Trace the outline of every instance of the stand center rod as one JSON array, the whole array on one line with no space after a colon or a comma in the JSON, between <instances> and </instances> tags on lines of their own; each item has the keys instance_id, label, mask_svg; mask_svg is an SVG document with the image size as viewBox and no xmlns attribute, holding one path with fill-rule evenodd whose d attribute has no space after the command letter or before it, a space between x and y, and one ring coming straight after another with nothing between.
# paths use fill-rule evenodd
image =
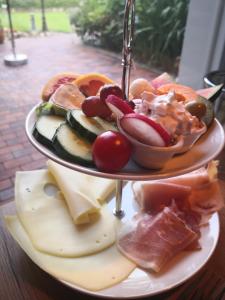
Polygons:
<instances>
[{"instance_id":1,"label":"stand center rod","mask_svg":"<svg viewBox=\"0 0 225 300\"><path fill-rule=\"evenodd\" d=\"M123 54L122 63L123 69L121 85L124 99L129 99L130 74L132 63L132 46L134 33L135 21L135 0L126 0L124 16L123 33ZM123 181L121 180L117 180L116 189L116 207L114 211L114 213L117 217L121 218L125 215L124 214L123 210L121 209L122 199L122 195Z\"/></svg>"}]
</instances>

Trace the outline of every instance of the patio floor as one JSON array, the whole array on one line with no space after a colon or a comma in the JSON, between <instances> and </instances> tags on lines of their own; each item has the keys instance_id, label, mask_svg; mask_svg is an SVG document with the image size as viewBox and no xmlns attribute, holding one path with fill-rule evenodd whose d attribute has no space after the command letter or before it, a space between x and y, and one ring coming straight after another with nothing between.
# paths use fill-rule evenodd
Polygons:
<instances>
[{"instance_id":1,"label":"patio floor","mask_svg":"<svg viewBox=\"0 0 225 300\"><path fill-rule=\"evenodd\" d=\"M59 72L68 71L73 71L78 73L99 72L105 74L119 83L121 79L121 57L98 48L94 48L83 45L77 37L73 34L53 34L46 36L21 38L16 40L16 45L17 53L24 53L28 55L29 63L23 66L15 68L5 66L3 62L3 57L11 52L10 43L7 41L0 45L0 205L13 199L14 195L14 184L15 172L21 170L31 170L45 167L46 158L35 149L29 142L25 134L24 124L27 113L34 105L40 101L40 94L43 86L48 79ZM132 74L132 78L142 77L149 79L154 78L158 73L150 71L139 65L135 65Z\"/></svg>"}]
</instances>

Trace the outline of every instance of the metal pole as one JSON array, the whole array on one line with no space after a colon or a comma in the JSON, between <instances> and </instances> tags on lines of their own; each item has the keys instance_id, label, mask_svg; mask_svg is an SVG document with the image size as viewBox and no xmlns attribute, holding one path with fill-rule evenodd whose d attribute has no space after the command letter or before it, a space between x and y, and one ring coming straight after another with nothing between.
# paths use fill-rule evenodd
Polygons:
<instances>
[{"instance_id":1,"label":"metal pole","mask_svg":"<svg viewBox=\"0 0 225 300\"><path fill-rule=\"evenodd\" d=\"M124 212L121 208L122 200L122 192L123 184L123 180L117 180L116 183L116 206L114 210L114 216L115 214L118 218L122 218L124 216Z\"/></svg>"},{"instance_id":2,"label":"metal pole","mask_svg":"<svg viewBox=\"0 0 225 300\"><path fill-rule=\"evenodd\" d=\"M45 14L45 5L44 0L41 0L41 5L42 19L42 32L46 33L48 31L47 26L47 24Z\"/></svg>"},{"instance_id":3,"label":"metal pole","mask_svg":"<svg viewBox=\"0 0 225 300\"><path fill-rule=\"evenodd\" d=\"M28 59L26 55L24 54L18 54L16 53L16 49L14 33L12 21L11 14L11 10L10 1L8 0L6 0L8 17L9 21L10 33L10 37L12 50L12 54L6 55L4 58L4 63L9 66L18 66L26 64L28 61Z\"/></svg>"},{"instance_id":4,"label":"metal pole","mask_svg":"<svg viewBox=\"0 0 225 300\"><path fill-rule=\"evenodd\" d=\"M122 80L121 85L125 100L129 98L130 76L131 69L132 65L132 49L134 32L135 24L135 0L126 0L126 3L124 17L123 39L123 56L122 63L123 69Z\"/></svg>"},{"instance_id":5,"label":"metal pole","mask_svg":"<svg viewBox=\"0 0 225 300\"><path fill-rule=\"evenodd\" d=\"M124 17L123 40L123 53L122 64L123 68L122 79L121 83L124 99L129 99L130 76L132 63L132 48L134 32L135 22L135 0L126 0ZM121 208L122 200L122 193L123 181L121 180L117 180L116 189L116 206L114 212L114 213L117 217L121 218L124 216L124 212Z\"/></svg>"},{"instance_id":6,"label":"metal pole","mask_svg":"<svg viewBox=\"0 0 225 300\"><path fill-rule=\"evenodd\" d=\"M9 0L6 0L7 8L8 17L9 21L10 31L11 39L10 37L11 42L12 52L15 57L16 57L15 44L14 32L12 23L11 12L11 8Z\"/></svg>"}]
</instances>

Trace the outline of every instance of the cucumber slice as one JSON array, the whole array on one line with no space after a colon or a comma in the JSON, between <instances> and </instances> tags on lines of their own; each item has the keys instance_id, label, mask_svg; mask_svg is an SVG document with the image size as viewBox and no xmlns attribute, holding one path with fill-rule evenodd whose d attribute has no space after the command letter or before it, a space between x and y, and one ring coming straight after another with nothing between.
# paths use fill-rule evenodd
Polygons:
<instances>
[{"instance_id":1,"label":"cucumber slice","mask_svg":"<svg viewBox=\"0 0 225 300\"><path fill-rule=\"evenodd\" d=\"M53 148L52 140L58 127L64 122L65 122L65 119L62 117L54 115L43 115L39 117L34 126L33 132L33 136L37 139L36 140L50 148Z\"/></svg>"},{"instance_id":2,"label":"cucumber slice","mask_svg":"<svg viewBox=\"0 0 225 300\"><path fill-rule=\"evenodd\" d=\"M83 139L77 134L65 123L64 123L60 125L60 126L57 130L54 136L53 141L53 145L56 152L59 156L66 160L67 160L80 164L89 166L93 166L94 164L92 160L92 145Z\"/></svg>"},{"instance_id":3,"label":"cucumber slice","mask_svg":"<svg viewBox=\"0 0 225 300\"><path fill-rule=\"evenodd\" d=\"M97 136L106 131L111 130L116 130L115 126L109 122L102 119L98 117L88 117L80 110L72 110L68 112L67 117L67 121L71 128L82 137L86 139L87 141L92 142L95 140Z\"/></svg>"}]
</instances>

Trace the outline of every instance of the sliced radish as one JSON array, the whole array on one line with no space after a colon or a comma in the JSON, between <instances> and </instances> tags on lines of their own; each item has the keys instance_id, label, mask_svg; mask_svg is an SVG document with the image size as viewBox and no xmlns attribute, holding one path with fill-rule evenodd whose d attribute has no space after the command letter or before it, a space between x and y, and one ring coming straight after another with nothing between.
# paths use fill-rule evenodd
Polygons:
<instances>
[{"instance_id":1,"label":"sliced radish","mask_svg":"<svg viewBox=\"0 0 225 300\"><path fill-rule=\"evenodd\" d=\"M131 113L123 116L120 121L120 124L123 130L136 139L141 142L148 145L161 147L168 146L171 140L171 138L169 134L161 125L157 123L153 120L149 118L144 115L133 113Z\"/></svg>"},{"instance_id":2,"label":"sliced radish","mask_svg":"<svg viewBox=\"0 0 225 300\"><path fill-rule=\"evenodd\" d=\"M134 113L133 109L123 100L120 98L114 95L109 95L106 99L105 101L107 105L114 114L119 118L120 118L124 115L132 113Z\"/></svg>"}]
</instances>

